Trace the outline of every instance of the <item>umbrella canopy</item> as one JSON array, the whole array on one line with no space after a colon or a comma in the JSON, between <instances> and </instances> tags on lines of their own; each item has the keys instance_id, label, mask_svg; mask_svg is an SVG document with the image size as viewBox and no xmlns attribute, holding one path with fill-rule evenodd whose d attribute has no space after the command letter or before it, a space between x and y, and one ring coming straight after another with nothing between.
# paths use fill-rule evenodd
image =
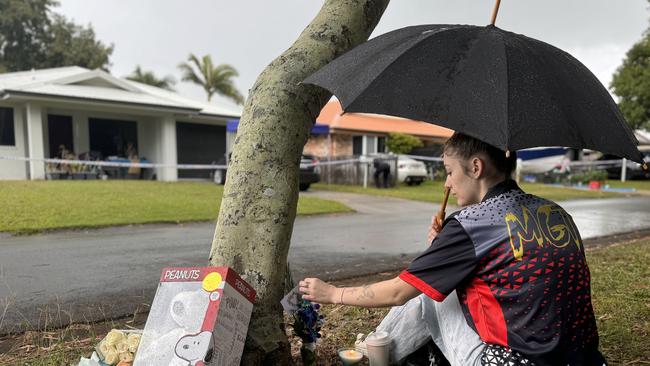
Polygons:
<instances>
[{"instance_id":1,"label":"umbrella canopy","mask_svg":"<svg viewBox=\"0 0 650 366\"><path fill-rule=\"evenodd\" d=\"M342 55L306 79L304 83L319 85L337 96L346 112L360 112L385 114L434 123L480 139L505 151L542 146L561 146L593 149L642 162L642 157L636 146L638 142L609 93L598 80L584 65L567 53L546 43L490 25L484 27L467 25L422 25L399 29L375 38Z\"/></svg>"}]
</instances>

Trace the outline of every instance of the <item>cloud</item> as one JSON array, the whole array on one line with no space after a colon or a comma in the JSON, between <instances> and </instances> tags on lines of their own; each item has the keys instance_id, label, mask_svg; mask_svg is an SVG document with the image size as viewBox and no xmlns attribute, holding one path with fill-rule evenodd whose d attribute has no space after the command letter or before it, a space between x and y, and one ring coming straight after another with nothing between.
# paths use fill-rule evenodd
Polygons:
<instances>
[{"instance_id":1,"label":"cloud","mask_svg":"<svg viewBox=\"0 0 650 366\"><path fill-rule=\"evenodd\" d=\"M622 63L625 57L627 51L633 44L604 44L591 47L577 47L566 51L579 60L592 71L605 87L609 88L613 75L616 70Z\"/></svg>"}]
</instances>

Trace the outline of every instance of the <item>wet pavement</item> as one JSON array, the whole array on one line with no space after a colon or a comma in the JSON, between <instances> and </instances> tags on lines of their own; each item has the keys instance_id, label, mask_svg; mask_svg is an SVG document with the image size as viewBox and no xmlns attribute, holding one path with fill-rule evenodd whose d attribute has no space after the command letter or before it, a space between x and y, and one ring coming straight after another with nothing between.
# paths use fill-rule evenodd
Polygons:
<instances>
[{"instance_id":1,"label":"wet pavement","mask_svg":"<svg viewBox=\"0 0 650 366\"><path fill-rule=\"evenodd\" d=\"M201 223L184 225L154 225L119 227L85 231L67 231L34 236L14 237L0 233L0 315L8 310L0 325L0 333L22 326L35 327L73 320L103 319L145 310L153 295L162 266L206 265L215 223ZM340 279L402 268L426 246L426 228L438 205L412 201L332 192L310 192L306 195L338 200L357 210L356 214L299 217L296 222L289 256L294 277L317 276L327 279ZM584 239L650 228L650 197L630 197L601 200L566 201L561 203L574 218Z\"/></svg>"}]
</instances>

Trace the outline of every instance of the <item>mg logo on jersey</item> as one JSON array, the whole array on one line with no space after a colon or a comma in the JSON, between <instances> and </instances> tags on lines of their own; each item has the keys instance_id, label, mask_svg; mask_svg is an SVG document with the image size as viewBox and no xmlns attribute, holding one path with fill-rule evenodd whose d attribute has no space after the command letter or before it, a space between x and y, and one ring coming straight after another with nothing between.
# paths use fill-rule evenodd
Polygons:
<instances>
[{"instance_id":1,"label":"mg logo on jersey","mask_svg":"<svg viewBox=\"0 0 650 366\"><path fill-rule=\"evenodd\" d=\"M548 245L552 245L558 248L562 248L573 243L579 247L581 244L577 229L569 216L558 205L543 205L538 207L534 213L527 207L521 205L521 216L511 212L507 212L504 218L506 223L510 239L510 243L515 259L520 261L523 256L525 245L534 242L539 246Z\"/></svg>"}]
</instances>

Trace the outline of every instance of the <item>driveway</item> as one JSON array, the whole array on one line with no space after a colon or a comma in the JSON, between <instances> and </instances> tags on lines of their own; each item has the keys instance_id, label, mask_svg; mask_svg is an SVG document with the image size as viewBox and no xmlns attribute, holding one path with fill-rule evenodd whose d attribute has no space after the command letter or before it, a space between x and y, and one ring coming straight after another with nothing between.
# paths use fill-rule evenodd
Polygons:
<instances>
[{"instance_id":1,"label":"driveway","mask_svg":"<svg viewBox=\"0 0 650 366\"><path fill-rule=\"evenodd\" d=\"M85 231L67 231L34 236L14 237L0 233L0 316L7 311L0 325L0 333L21 327L35 327L78 320L100 320L145 310L152 299L162 266L206 266L214 229L214 222L183 225L153 225L118 227ZM327 279L337 279L403 268L418 253L426 247L426 228L438 206L426 203L345 193L325 192L308 192L307 195L337 200L356 210L355 214L300 217L296 220L289 257L294 277L317 276ZM650 228L650 196L601 200L567 201L562 204L573 215L584 239Z\"/></svg>"}]
</instances>

